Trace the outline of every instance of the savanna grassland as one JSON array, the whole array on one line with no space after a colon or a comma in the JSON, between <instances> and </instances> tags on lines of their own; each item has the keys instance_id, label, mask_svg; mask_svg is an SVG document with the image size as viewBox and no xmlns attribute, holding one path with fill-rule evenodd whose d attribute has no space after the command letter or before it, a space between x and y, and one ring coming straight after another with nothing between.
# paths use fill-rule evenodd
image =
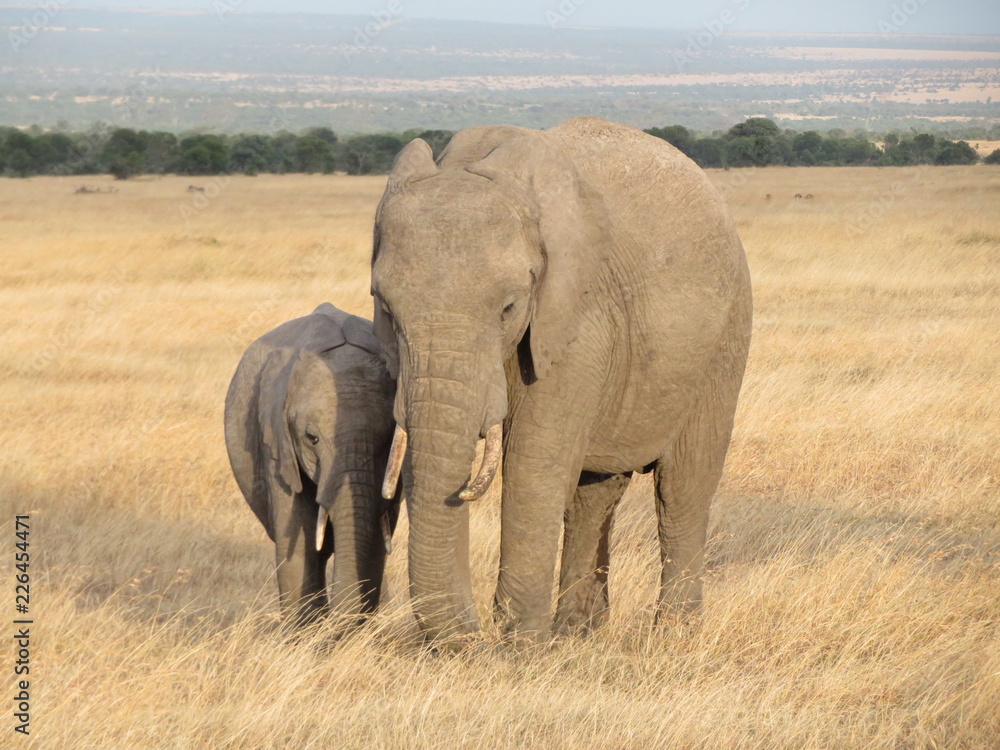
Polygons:
<instances>
[{"instance_id":1,"label":"savanna grassland","mask_svg":"<svg viewBox=\"0 0 1000 750\"><path fill-rule=\"evenodd\" d=\"M637 478L618 511L612 557L612 618L599 634L530 648L505 646L487 629L482 647L440 655L417 644L405 598L406 525L401 523L388 575L394 594L386 612L356 636L338 641L323 626L292 643L277 628L272 548L229 474L222 434L223 395L242 351L259 334L326 301L367 316L371 222L382 178L271 176L200 182L205 194L185 191L192 178L156 178L114 183L118 191L75 195L78 180L0 180L0 541L6 579L3 618L13 619L14 513L31 513L32 733L3 746L59 748L868 748L997 748L1000 732L1000 168L981 167L735 170L710 174L728 198L748 253L755 289L755 335L726 472L712 512L705 607L697 617L653 629L658 566L649 478ZM499 550L496 493L471 511L474 581L482 613L487 616ZM12 641L3 646L2 696L13 697ZM7 699L0 732L11 738L14 720Z\"/></svg>"}]
</instances>

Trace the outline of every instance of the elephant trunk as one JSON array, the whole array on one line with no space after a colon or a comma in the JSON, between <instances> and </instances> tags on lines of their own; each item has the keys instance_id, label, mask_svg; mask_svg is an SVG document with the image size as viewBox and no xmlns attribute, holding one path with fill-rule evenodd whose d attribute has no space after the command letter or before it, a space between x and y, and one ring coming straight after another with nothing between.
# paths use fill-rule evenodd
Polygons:
<instances>
[{"instance_id":1,"label":"elephant trunk","mask_svg":"<svg viewBox=\"0 0 1000 750\"><path fill-rule=\"evenodd\" d=\"M405 413L410 471L404 475L404 489L408 504L410 593L419 624L429 638L477 631L480 623L473 601L469 565L469 528L468 505L459 497L468 483L478 440L484 429L484 422L502 419L505 402L505 381L501 381L502 404L491 403L488 394L496 391L494 387L476 388L481 359L472 347L438 345L438 351L406 359L400 373L402 404L397 400L397 412Z\"/></svg>"},{"instance_id":2,"label":"elephant trunk","mask_svg":"<svg viewBox=\"0 0 1000 750\"><path fill-rule=\"evenodd\" d=\"M333 528L334 556L331 586L329 593L332 613L346 615L362 615L374 611L379 603L385 559L385 547L380 521L380 511L383 505L374 468L375 444L372 438L371 445L363 444L350 446L338 451L337 472L327 477L318 494L318 503L327 508Z\"/></svg>"},{"instance_id":3,"label":"elephant trunk","mask_svg":"<svg viewBox=\"0 0 1000 750\"><path fill-rule=\"evenodd\" d=\"M270 499L271 524L275 546L277 580L282 613L285 620L293 626L304 625L313 621L326 611L327 604L324 569L325 557L314 547L316 507L309 495L290 492L274 474L269 474L266 480Z\"/></svg>"}]
</instances>

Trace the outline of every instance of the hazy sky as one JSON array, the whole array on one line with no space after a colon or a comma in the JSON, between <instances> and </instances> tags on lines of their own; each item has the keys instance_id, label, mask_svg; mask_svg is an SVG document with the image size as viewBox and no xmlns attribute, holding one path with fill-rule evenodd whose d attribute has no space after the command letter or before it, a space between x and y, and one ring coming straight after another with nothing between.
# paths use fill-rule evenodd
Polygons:
<instances>
[{"instance_id":1,"label":"hazy sky","mask_svg":"<svg viewBox=\"0 0 1000 750\"><path fill-rule=\"evenodd\" d=\"M464 0L116 0L61 0L66 7L183 8L215 11L216 5L225 4L241 12L317 12L364 15L399 6L402 16L544 25L558 24L626 27L697 28L718 20L726 8L733 13L727 25L729 29L795 31L1000 34L1000 0L795 0L698 0L683 2L656 0L492 0L487 2Z\"/></svg>"}]
</instances>

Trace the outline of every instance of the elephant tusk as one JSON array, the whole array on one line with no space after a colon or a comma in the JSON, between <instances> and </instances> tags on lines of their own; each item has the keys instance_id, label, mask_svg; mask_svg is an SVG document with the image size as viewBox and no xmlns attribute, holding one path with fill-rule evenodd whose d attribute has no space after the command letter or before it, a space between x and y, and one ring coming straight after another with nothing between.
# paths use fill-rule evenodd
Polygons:
<instances>
[{"instance_id":1,"label":"elephant tusk","mask_svg":"<svg viewBox=\"0 0 1000 750\"><path fill-rule=\"evenodd\" d=\"M489 429L485 438L486 442L483 458L477 477L458 495L460 499L467 502L479 500L489 488L495 476L500 463L502 440L502 423L498 422Z\"/></svg>"},{"instance_id":2,"label":"elephant tusk","mask_svg":"<svg viewBox=\"0 0 1000 750\"><path fill-rule=\"evenodd\" d=\"M408 437L406 431L397 424L393 438L382 488L382 497L389 500L394 498L407 446Z\"/></svg>"},{"instance_id":3,"label":"elephant tusk","mask_svg":"<svg viewBox=\"0 0 1000 750\"><path fill-rule=\"evenodd\" d=\"M380 517L380 525L384 543L385 551L387 556L391 555L392 547L392 531L389 517L387 512Z\"/></svg>"},{"instance_id":4,"label":"elephant tusk","mask_svg":"<svg viewBox=\"0 0 1000 750\"><path fill-rule=\"evenodd\" d=\"M326 509L320 505L318 513L315 542L316 550L321 551L325 541L325 533L328 517Z\"/></svg>"}]
</instances>

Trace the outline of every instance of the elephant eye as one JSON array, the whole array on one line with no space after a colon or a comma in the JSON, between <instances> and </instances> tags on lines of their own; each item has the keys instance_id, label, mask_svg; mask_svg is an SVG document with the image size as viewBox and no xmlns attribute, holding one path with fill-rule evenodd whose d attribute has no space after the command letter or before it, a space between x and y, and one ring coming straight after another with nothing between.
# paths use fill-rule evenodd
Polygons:
<instances>
[{"instance_id":1,"label":"elephant eye","mask_svg":"<svg viewBox=\"0 0 1000 750\"><path fill-rule=\"evenodd\" d=\"M381 309L385 314L391 316L392 314L390 310L384 301L380 301Z\"/></svg>"},{"instance_id":2,"label":"elephant eye","mask_svg":"<svg viewBox=\"0 0 1000 750\"><path fill-rule=\"evenodd\" d=\"M501 320L506 321L510 316L513 312L517 302L511 302L504 307L501 314Z\"/></svg>"},{"instance_id":3,"label":"elephant eye","mask_svg":"<svg viewBox=\"0 0 1000 750\"><path fill-rule=\"evenodd\" d=\"M319 441L318 437L307 430L305 434L306 439L313 445L316 445Z\"/></svg>"}]
</instances>

